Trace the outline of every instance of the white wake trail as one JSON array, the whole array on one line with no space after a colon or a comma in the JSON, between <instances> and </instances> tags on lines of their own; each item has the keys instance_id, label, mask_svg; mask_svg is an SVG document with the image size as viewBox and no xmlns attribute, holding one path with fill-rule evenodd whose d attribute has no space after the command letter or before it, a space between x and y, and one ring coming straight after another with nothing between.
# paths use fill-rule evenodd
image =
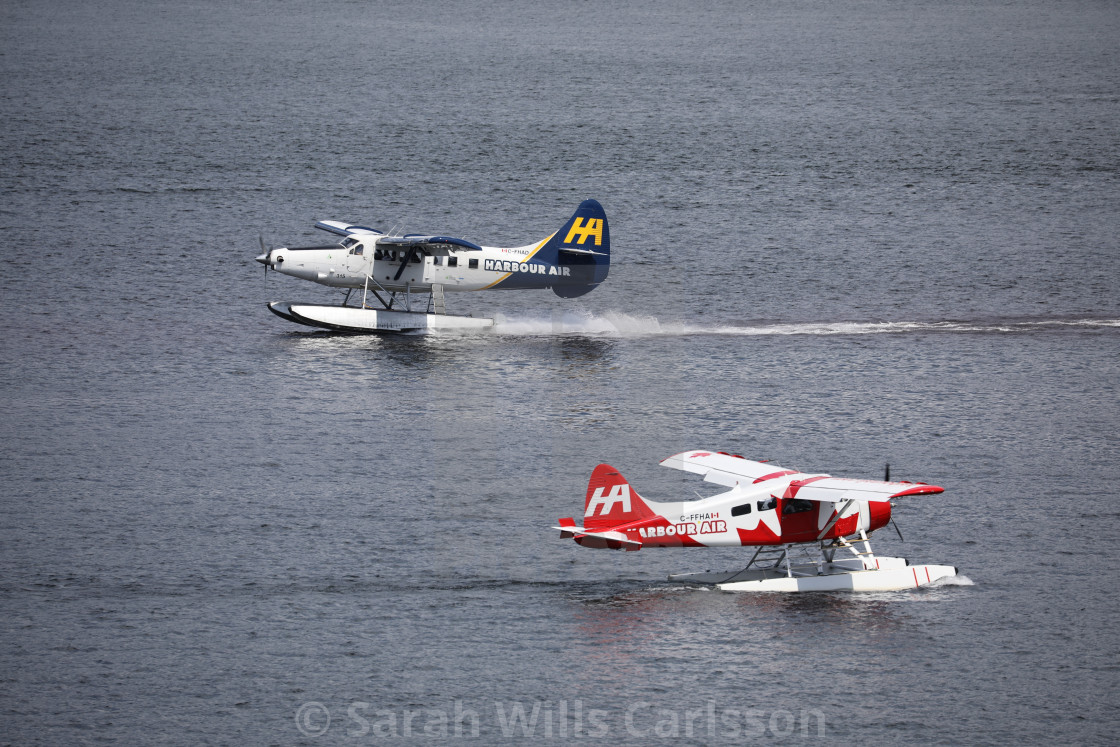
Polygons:
<instances>
[{"instance_id":1,"label":"white wake trail","mask_svg":"<svg viewBox=\"0 0 1120 747\"><path fill-rule=\"evenodd\" d=\"M1099 328L1120 327L1120 320L1115 319L958 321L935 321L861 322L845 321L731 325L727 324L701 325L662 321L651 315L638 315L612 310L598 315L585 312L568 311L545 317L495 315L494 333L513 336L544 336L561 335L621 338L697 335L750 336L781 336L804 335L816 336L924 333L1017 333L1068 328Z\"/></svg>"}]
</instances>

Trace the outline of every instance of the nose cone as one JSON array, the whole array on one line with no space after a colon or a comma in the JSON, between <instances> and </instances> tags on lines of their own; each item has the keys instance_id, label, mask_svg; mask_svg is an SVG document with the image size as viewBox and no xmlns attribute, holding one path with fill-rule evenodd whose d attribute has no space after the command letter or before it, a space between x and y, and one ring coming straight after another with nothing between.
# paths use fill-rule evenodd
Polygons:
<instances>
[{"instance_id":1,"label":"nose cone","mask_svg":"<svg viewBox=\"0 0 1120 747\"><path fill-rule=\"evenodd\" d=\"M271 252L267 252L254 258L258 262L267 265L270 263L270 256Z\"/></svg>"},{"instance_id":2,"label":"nose cone","mask_svg":"<svg viewBox=\"0 0 1120 747\"><path fill-rule=\"evenodd\" d=\"M869 504L870 510L870 525L869 530L873 531L877 529L885 526L890 522L891 516L891 504L888 502L872 502Z\"/></svg>"}]
</instances>

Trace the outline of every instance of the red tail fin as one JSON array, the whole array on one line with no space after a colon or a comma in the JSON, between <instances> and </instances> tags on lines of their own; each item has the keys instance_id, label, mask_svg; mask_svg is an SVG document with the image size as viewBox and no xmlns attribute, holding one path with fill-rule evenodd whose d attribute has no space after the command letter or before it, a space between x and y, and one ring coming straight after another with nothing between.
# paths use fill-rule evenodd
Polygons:
<instances>
[{"instance_id":1,"label":"red tail fin","mask_svg":"<svg viewBox=\"0 0 1120 747\"><path fill-rule=\"evenodd\" d=\"M589 482L585 502L584 527L590 530L603 530L655 516L655 514L616 469L606 464L600 464L594 469Z\"/></svg>"}]
</instances>

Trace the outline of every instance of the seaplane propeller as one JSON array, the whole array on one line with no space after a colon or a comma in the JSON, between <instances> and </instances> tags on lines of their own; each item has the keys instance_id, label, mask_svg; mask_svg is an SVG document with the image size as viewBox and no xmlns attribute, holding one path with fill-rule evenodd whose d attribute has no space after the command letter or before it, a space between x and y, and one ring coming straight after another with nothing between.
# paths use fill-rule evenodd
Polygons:
<instances>
[{"instance_id":1,"label":"seaplane propeller","mask_svg":"<svg viewBox=\"0 0 1120 747\"><path fill-rule=\"evenodd\" d=\"M259 244L262 254L255 259L264 265L264 271L266 278L270 263L271 247L267 247L262 233L258 235Z\"/></svg>"},{"instance_id":2,"label":"seaplane propeller","mask_svg":"<svg viewBox=\"0 0 1120 747\"><path fill-rule=\"evenodd\" d=\"M904 538L896 522L895 521L892 513L890 523L898 535L900 540L904 542ZM884 482L890 482L890 467L889 462L885 464Z\"/></svg>"}]
</instances>

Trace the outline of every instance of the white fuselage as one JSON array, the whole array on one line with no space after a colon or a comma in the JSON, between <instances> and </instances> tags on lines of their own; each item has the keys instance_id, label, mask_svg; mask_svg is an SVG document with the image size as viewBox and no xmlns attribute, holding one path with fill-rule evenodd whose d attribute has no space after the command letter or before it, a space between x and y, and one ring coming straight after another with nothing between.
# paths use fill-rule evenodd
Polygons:
<instances>
[{"instance_id":1,"label":"white fuselage","mask_svg":"<svg viewBox=\"0 0 1120 747\"><path fill-rule=\"evenodd\" d=\"M390 291L427 292L435 284L440 284L448 291L471 291L497 287L510 277L517 282L509 283L508 287L546 286L568 274L571 268L533 261L533 256L548 240L517 248L483 247L479 250L462 250L434 256L415 248L402 271L401 265L410 250L406 248L377 246L377 236L349 237L338 245L325 247L272 249L267 256L267 263L278 272L333 287L349 288L380 287Z\"/></svg>"}]
</instances>

